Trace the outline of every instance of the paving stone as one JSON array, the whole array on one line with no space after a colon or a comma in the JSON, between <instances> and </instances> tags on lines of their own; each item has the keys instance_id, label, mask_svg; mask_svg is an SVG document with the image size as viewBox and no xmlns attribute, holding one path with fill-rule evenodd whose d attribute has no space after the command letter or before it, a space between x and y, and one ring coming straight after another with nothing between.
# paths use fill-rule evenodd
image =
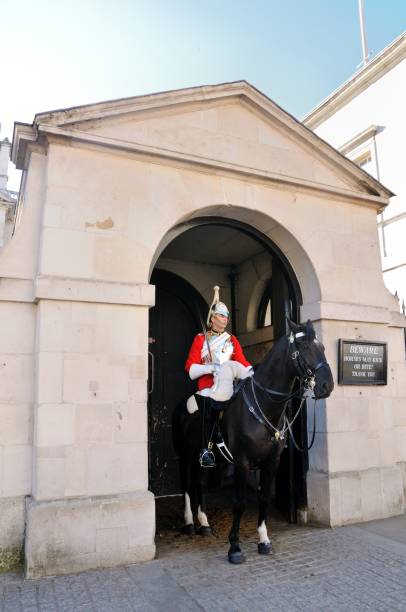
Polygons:
<instances>
[{"instance_id":1,"label":"paving stone","mask_svg":"<svg viewBox=\"0 0 406 612\"><path fill-rule=\"evenodd\" d=\"M380 525L376 538L371 531L353 527L325 529L288 525L279 519L272 519L272 534L275 553L266 558L257 554L255 512L248 512L243 521L242 545L248 561L242 566L233 566L226 560L228 519L218 509L214 514L214 538L180 536L174 527L157 533L158 555L156 560L147 564L85 572L78 575L27 581L17 572L0 575L0 612L162 612L224 611L253 612L296 612L321 612L406 611L406 543L381 536L386 530Z\"/></svg>"}]
</instances>

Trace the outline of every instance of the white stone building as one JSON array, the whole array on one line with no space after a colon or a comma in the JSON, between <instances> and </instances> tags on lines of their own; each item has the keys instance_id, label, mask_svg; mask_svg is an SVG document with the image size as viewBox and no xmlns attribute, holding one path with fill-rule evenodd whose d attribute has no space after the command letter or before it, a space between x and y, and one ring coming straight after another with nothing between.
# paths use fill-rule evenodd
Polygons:
<instances>
[{"instance_id":1,"label":"white stone building","mask_svg":"<svg viewBox=\"0 0 406 612\"><path fill-rule=\"evenodd\" d=\"M170 458L170 412L188 388L183 361L197 327L196 305L204 309L211 298L213 284L219 284L233 314L233 325L251 359L256 362L285 329L285 312L297 320L313 319L337 382L339 340L382 341L388 345L387 385L337 385L331 397L320 402L316 441L307 458L284 457L294 477L291 487L283 476L277 481L276 496L291 517L335 525L404 513L406 473L406 370L402 315L382 279L376 216L387 204L392 193L249 84L243 81L118 100L35 115L33 125L16 124L11 157L23 174L17 230L0 255L0 465L0 546L2 559L14 558L24 546L26 574L33 577L145 560L154 557L154 494L177 491ZM300 424L303 439L307 438L307 421Z\"/></svg>"},{"instance_id":2,"label":"white stone building","mask_svg":"<svg viewBox=\"0 0 406 612\"><path fill-rule=\"evenodd\" d=\"M404 313L405 312L406 292L406 175L404 167L404 144L406 140L406 123L405 119L406 97L406 31L399 36L322 102L304 118L303 123L377 179L394 191L395 195L388 206L378 216L382 263L385 283L391 292L398 295Z\"/></svg>"},{"instance_id":3,"label":"white stone building","mask_svg":"<svg viewBox=\"0 0 406 612\"><path fill-rule=\"evenodd\" d=\"M10 157L11 144L9 140L6 138L0 141L0 249L10 239L13 232L18 194L15 192L7 189L8 175L8 169Z\"/></svg>"}]
</instances>

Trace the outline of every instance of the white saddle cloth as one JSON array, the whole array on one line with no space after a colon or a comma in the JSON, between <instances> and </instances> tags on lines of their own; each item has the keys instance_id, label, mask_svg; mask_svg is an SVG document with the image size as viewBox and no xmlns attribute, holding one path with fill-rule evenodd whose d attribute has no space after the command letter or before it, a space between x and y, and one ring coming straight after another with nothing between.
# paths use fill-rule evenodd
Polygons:
<instances>
[{"instance_id":1,"label":"white saddle cloth","mask_svg":"<svg viewBox=\"0 0 406 612\"><path fill-rule=\"evenodd\" d=\"M232 397L234 388L233 387L233 381L236 379L242 380L253 375L253 370L251 366L247 367L236 361L230 360L221 364L218 370L214 374L214 383L212 387L204 389L198 392L199 395L210 397L217 401L227 401Z\"/></svg>"}]
</instances>

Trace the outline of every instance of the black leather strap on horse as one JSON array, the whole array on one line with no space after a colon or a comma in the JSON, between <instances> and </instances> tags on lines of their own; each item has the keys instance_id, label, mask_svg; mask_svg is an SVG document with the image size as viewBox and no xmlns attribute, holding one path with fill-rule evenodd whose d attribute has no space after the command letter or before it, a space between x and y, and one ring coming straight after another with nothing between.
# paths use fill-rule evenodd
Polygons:
<instances>
[{"instance_id":1,"label":"black leather strap on horse","mask_svg":"<svg viewBox=\"0 0 406 612\"><path fill-rule=\"evenodd\" d=\"M294 446L296 450L302 453L305 449L298 446L294 437L292 427L294 421L302 406L300 406L294 418L291 423L286 419L288 430L292 440ZM314 406L313 410L314 414L313 420L314 422L313 427L312 438L309 446L307 446L306 451L309 451L312 447L314 443L315 439L316 429L316 404L317 400L314 401Z\"/></svg>"},{"instance_id":2,"label":"black leather strap on horse","mask_svg":"<svg viewBox=\"0 0 406 612\"><path fill-rule=\"evenodd\" d=\"M242 392L245 403L249 410L256 420L266 427L273 435L273 438L278 439L284 439L286 431L286 425L285 427L286 419L285 412L287 404L289 400L286 401L284 408L278 422L277 426L274 426L267 417L262 410L256 397L253 383L255 382L253 378L250 378L251 386L251 390L254 402L259 410L260 416L256 411L252 403L249 402L246 394L245 387L243 387ZM281 421L283 421L283 425L281 429L280 425Z\"/></svg>"},{"instance_id":3,"label":"black leather strap on horse","mask_svg":"<svg viewBox=\"0 0 406 612\"><path fill-rule=\"evenodd\" d=\"M313 378L315 372L328 363L326 361L322 361L317 364L314 369L310 368L298 350L297 350L291 354L293 359L298 363L298 355L301 359L300 368L303 376L299 376L300 385L298 390L292 393L288 394L264 387L262 384L255 380L255 375L250 379L253 397L260 411L261 417L256 411L252 404L250 404L245 392L245 385L242 389L244 400L249 410L254 417L270 431L279 438L283 439L286 428L289 432L294 446L299 452L305 451L299 447L294 437L292 426L302 408L304 401L304 393L306 388L310 388L306 384L309 378ZM272 401L276 403L285 403L281 418L276 427L266 418L255 396L254 385L269 395L275 395L283 398L279 401L274 399ZM291 399L301 397L301 403L294 417L290 423L286 417L285 412L288 403ZM316 399L314 405L314 424L311 442L306 451L311 449L314 443L316 430L316 411L315 413ZM280 422L283 417L284 423L280 430ZM292 356L296 353L295 357Z\"/></svg>"},{"instance_id":4,"label":"black leather strap on horse","mask_svg":"<svg viewBox=\"0 0 406 612\"><path fill-rule=\"evenodd\" d=\"M328 365L325 360L319 362L314 368L310 367L297 347L296 350L292 351L291 356L296 368L298 372L300 377L310 377L314 376L315 372L324 366ZM295 344L295 342L292 343Z\"/></svg>"},{"instance_id":5,"label":"black leather strap on horse","mask_svg":"<svg viewBox=\"0 0 406 612\"><path fill-rule=\"evenodd\" d=\"M286 402L293 398L300 397L302 394L303 389L301 387L296 391L292 393L285 393L274 390L270 388L265 387L255 379L255 374L252 378L253 383L260 389L265 392L269 395L275 395L284 398L280 400L271 400L277 403L281 403Z\"/></svg>"},{"instance_id":6,"label":"black leather strap on horse","mask_svg":"<svg viewBox=\"0 0 406 612\"><path fill-rule=\"evenodd\" d=\"M265 387L255 379L255 374L253 380L254 384L263 391L270 395L277 396L283 398L278 402L275 398L273 401L278 403L282 403L294 398L302 397L304 389L307 385L302 385L302 379L307 380L312 377L316 371L325 365L327 365L327 361L322 361L317 364L314 369L309 366L297 347L296 350L291 352L291 356L299 375L298 377L300 381L300 386L298 390L292 393L287 394L270 388ZM292 347L297 344L293 339Z\"/></svg>"}]
</instances>

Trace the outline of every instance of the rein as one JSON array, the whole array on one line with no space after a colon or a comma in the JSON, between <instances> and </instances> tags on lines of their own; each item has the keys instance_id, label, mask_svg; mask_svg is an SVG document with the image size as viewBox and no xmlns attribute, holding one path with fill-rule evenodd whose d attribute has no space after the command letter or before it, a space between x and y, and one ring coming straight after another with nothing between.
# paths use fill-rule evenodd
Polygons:
<instances>
[{"instance_id":1,"label":"rein","mask_svg":"<svg viewBox=\"0 0 406 612\"><path fill-rule=\"evenodd\" d=\"M285 404L283 408L282 414L276 427L271 423L262 410L255 393L253 376L250 379L252 394L257 408L260 414L257 413L255 408L249 401L245 391L245 387L242 388L242 392L245 403L249 410L256 420L266 427L274 435L271 437L277 441L285 439L286 433L288 430L295 448L300 452L305 450L299 447L294 437L292 427L303 406L305 400L304 393L310 388L301 386L299 390L292 394L286 395L287 399L284 400ZM295 397L301 397L300 405L291 421L287 418L285 413L289 400ZM313 430L310 444L306 450L310 450L314 444L316 429L316 404L317 400L315 399L313 407ZM281 421L284 421L281 427Z\"/></svg>"},{"instance_id":2,"label":"rein","mask_svg":"<svg viewBox=\"0 0 406 612\"><path fill-rule=\"evenodd\" d=\"M250 381L252 397L255 403L255 407L249 401L246 393L245 384L242 387L242 392L245 403L249 410L256 420L265 426L273 435L271 439L280 440L284 440L288 430L295 448L302 453L305 449L298 446L294 437L292 427L304 404L306 391L312 391L315 385L315 375L316 371L327 364L326 360L321 361L313 368L311 368L298 349L289 353L299 374L295 379L299 379L300 385L298 390L292 393L284 393L264 386L256 380L254 376L245 380ZM277 396L282 399L270 399L273 403L284 404L281 416L276 427L271 422L264 413L258 401L255 391L255 387L257 387L270 396ZM288 403L292 398L301 398L300 404L293 418L290 422L286 415L286 411ZM314 444L316 429L316 404L317 400L315 399L313 410L313 431L310 444L306 450L310 450ZM292 332L289 337L289 343L293 345L296 337L304 335L302 331L294 336Z\"/></svg>"}]
</instances>

